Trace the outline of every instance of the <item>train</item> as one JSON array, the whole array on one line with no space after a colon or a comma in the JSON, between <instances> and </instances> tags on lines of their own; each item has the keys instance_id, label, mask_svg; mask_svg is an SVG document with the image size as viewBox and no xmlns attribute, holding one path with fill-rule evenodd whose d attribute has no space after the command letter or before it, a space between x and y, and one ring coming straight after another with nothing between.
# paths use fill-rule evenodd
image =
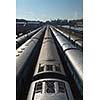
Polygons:
<instances>
[{"instance_id":1,"label":"train","mask_svg":"<svg viewBox=\"0 0 100 100\"><path fill-rule=\"evenodd\" d=\"M73 32L72 34L66 33L62 31L55 27L53 27L55 30L59 32L63 35L68 39L72 40L72 41L75 45L76 46L80 48L83 48L83 41L82 37L76 36Z\"/></svg>"},{"instance_id":2,"label":"train","mask_svg":"<svg viewBox=\"0 0 100 100\"><path fill-rule=\"evenodd\" d=\"M32 66L34 65L35 66L39 53L41 47L43 36L44 38L45 28L44 26L40 31L39 31L33 36L28 40L21 46L16 50L16 95L17 99L15 100L24 100L21 98L25 98L22 96L25 95L27 92L28 87L31 80L32 74L33 76L33 71L34 71Z\"/></svg>"},{"instance_id":3,"label":"train","mask_svg":"<svg viewBox=\"0 0 100 100\"><path fill-rule=\"evenodd\" d=\"M51 32L50 27L48 24L46 30L42 45L38 59L34 72L28 95L26 100L74 100L74 97L69 83L69 79L64 70L60 57L59 57L57 49ZM34 69L34 66L33 67Z\"/></svg>"},{"instance_id":4,"label":"train","mask_svg":"<svg viewBox=\"0 0 100 100\"><path fill-rule=\"evenodd\" d=\"M41 29L43 28L41 27L40 27L35 30L33 30L33 31L21 36L20 37L16 39L16 49L17 49L24 43L29 39L36 33Z\"/></svg>"},{"instance_id":5,"label":"train","mask_svg":"<svg viewBox=\"0 0 100 100\"><path fill-rule=\"evenodd\" d=\"M61 32L56 30L54 27L55 26L50 26L50 28L55 37L57 41L61 47L64 54L64 57L62 58L66 59L68 67L73 77L73 78L75 81L79 90L81 95L83 95L83 52L74 45L72 44L70 40L64 37Z\"/></svg>"}]
</instances>

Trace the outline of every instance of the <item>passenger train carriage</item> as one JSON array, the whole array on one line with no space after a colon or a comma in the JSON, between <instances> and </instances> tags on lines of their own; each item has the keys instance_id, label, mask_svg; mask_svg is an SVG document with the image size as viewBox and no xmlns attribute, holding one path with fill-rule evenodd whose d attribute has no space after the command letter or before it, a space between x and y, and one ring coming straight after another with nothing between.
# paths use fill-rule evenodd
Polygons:
<instances>
[{"instance_id":1,"label":"passenger train carriage","mask_svg":"<svg viewBox=\"0 0 100 100\"><path fill-rule=\"evenodd\" d=\"M32 81L27 98L27 100L74 100L74 98L69 84L67 76L64 71L63 66L60 59L56 48L55 43L52 37L51 32L49 28L49 26L47 26L46 32L44 38L42 46L38 60L35 70L34 74L33 75Z\"/></svg>"},{"instance_id":2,"label":"passenger train carriage","mask_svg":"<svg viewBox=\"0 0 100 100\"><path fill-rule=\"evenodd\" d=\"M52 31L55 37L62 49L64 53L64 58L67 58L67 61L68 67L73 77L73 79L74 79L81 94L82 96L83 94L83 52L74 45L71 43L71 41L64 37L61 33L62 32L58 32L54 27L50 27L50 28Z\"/></svg>"}]
</instances>

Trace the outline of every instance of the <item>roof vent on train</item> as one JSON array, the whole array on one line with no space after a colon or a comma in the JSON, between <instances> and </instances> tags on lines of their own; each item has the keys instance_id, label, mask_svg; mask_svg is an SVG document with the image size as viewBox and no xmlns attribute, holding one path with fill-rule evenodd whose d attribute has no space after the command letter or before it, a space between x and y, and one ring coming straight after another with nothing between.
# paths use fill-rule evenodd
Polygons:
<instances>
[{"instance_id":1,"label":"roof vent on train","mask_svg":"<svg viewBox=\"0 0 100 100\"><path fill-rule=\"evenodd\" d=\"M40 72L44 71L44 66L41 66L41 64L39 64L39 68L38 72Z\"/></svg>"},{"instance_id":2,"label":"roof vent on train","mask_svg":"<svg viewBox=\"0 0 100 100\"><path fill-rule=\"evenodd\" d=\"M53 65L46 65L46 71L53 71Z\"/></svg>"},{"instance_id":3,"label":"roof vent on train","mask_svg":"<svg viewBox=\"0 0 100 100\"><path fill-rule=\"evenodd\" d=\"M47 81L46 84L46 93L55 93L54 81Z\"/></svg>"},{"instance_id":4,"label":"roof vent on train","mask_svg":"<svg viewBox=\"0 0 100 100\"><path fill-rule=\"evenodd\" d=\"M47 65L43 65L39 64L39 67L38 72L40 72L44 71L45 68L45 71L54 71L61 72L60 64L51 65L45 64Z\"/></svg>"},{"instance_id":5,"label":"roof vent on train","mask_svg":"<svg viewBox=\"0 0 100 100\"><path fill-rule=\"evenodd\" d=\"M65 83L60 81L49 80L47 81L40 81L35 83L35 93L42 93L44 88L44 93L51 93L49 94L54 93L65 93L66 89L65 90L66 86L65 88ZM44 83L44 84L43 85L43 83ZM57 89L56 90L56 88L57 88Z\"/></svg>"},{"instance_id":6,"label":"roof vent on train","mask_svg":"<svg viewBox=\"0 0 100 100\"><path fill-rule=\"evenodd\" d=\"M43 39L53 39L50 37L46 37Z\"/></svg>"},{"instance_id":7,"label":"roof vent on train","mask_svg":"<svg viewBox=\"0 0 100 100\"><path fill-rule=\"evenodd\" d=\"M42 94L42 82L37 82L35 85L35 93L41 92Z\"/></svg>"}]
</instances>

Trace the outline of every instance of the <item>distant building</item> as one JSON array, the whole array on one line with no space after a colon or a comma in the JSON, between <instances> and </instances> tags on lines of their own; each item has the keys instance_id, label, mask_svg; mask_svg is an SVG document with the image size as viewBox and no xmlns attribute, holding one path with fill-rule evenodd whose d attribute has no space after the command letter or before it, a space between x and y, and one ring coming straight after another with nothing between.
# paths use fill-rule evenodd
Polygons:
<instances>
[{"instance_id":1,"label":"distant building","mask_svg":"<svg viewBox=\"0 0 100 100\"><path fill-rule=\"evenodd\" d=\"M76 26L79 27L83 27L83 20L80 20L76 22Z\"/></svg>"},{"instance_id":2,"label":"distant building","mask_svg":"<svg viewBox=\"0 0 100 100\"><path fill-rule=\"evenodd\" d=\"M16 24L26 24L28 22L16 22Z\"/></svg>"},{"instance_id":3,"label":"distant building","mask_svg":"<svg viewBox=\"0 0 100 100\"><path fill-rule=\"evenodd\" d=\"M31 24L40 24L40 21L29 21L26 23Z\"/></svg>"}]
</instances>

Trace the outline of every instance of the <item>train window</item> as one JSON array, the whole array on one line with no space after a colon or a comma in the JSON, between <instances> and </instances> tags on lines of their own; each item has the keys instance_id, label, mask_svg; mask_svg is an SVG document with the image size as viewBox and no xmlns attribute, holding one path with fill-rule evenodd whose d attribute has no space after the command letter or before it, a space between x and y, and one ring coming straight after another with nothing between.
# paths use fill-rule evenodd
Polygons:
<instances>
[{"instance_id":1,"label":"train window","mask_svg":"<svg viewBox=\"0 0 100 100\"><path fill-rule=\"evenodd\" d=\"M24 50L26 48L21 48L21 50Z\"/></svg>"},{"instance_id":2,"label":"train window","mask_svg":"<svg viewBox=\"0 0 100 100\"><path fill-rule=\"evenodd\" d=\"M64 93L65 91L65 84L62 82L58 82L59 91L60 93Z\"/></svg>"},{"instance_id":3,"label":"train window","mask_svg":"<svg viewBox=\"0 0 100 100\"><path fill-rule=\"evenodd\" d=\"M55 93L54 81L46 81L46 92L49 93Z\"/></svg>"},{"instance_id":4,"label":"train window","mask_svg":"<svg viewBox=\"0 0 100 100\"><path fill-rule=\"evenodd\" d=\"M37 82L35 85L35 93L41 92L42 94L42 82Z\"/></svg>"},{"instance_id":5,"label":"train window","mask_svg":"<svg viewBox=\"0 0 100 100\"><path fill-rule=\"evenodd\" d=\"M28 46L29 44L28 43L24 46Z\"/></svg>"},{"instance_id":6,"label":"train window","mask_svg":"<svg viewBox=\"0 0 100 100\"><path fill-rule=\"evenodd\" d=\"M40 67L39 65L39 69L38 72L44 71L44 66Z\"/></svg>"},{"instance_id":7,"label":"train window","mask_svg":"<svg viewBox=\"0 0 100 100\"><path fill-rule=\"evenodd\" d=\"M52 71L53 70L53 66L51 65L46 65L46 70L48 71Z\"/></svg>"},{"instance_id":8,"label":"train window","mask_svg":"<svg viewBox=\"0 0 100 100\"><path fill-rule=\"evenodd\" d=\"M20 55L18 54L17 54L16 57Z\"/></svg>"},{"instance_id":9,"label":"train window","mask_svg":"<svg viewBox=\"0 0 100 100\"><path fill-rule=\"evenodd\" d=\"M22 51L18 51L18 53L22 53Z\"/></svg>"},{"instance_id":10,"label":"train window","mask_svg":"<svg viewBox=\"0 0 100 100\"><path fill-rule=\"evenodd\" d=\"M60 66L55 65L55 70L61 72Z\"/></svg>"}]
</instances>

